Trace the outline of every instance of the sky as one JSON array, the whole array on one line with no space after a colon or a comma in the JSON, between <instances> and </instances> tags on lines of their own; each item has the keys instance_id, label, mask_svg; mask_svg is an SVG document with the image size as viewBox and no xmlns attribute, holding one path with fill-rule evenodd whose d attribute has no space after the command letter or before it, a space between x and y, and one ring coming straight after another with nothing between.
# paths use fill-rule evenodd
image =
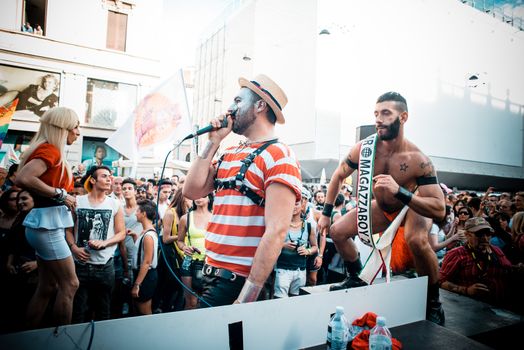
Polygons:
<instances>
[{"instance_id":1,"label":"sky","mask_svg":"<svg viewBox=\"0 0 524 350\"><path fill-rule=\"evenodd\" d=\"M194 65L196 49L199 43L199 39L204 32L225 9L232 0L197 0L193 1L185 0L164 0L164 19L162 24L164 33L166 36L164 54L162 61L162 69L168 75L179 68Z\"/></svg>"},{"instance_id":2,"label":"sky","mask_svg":"<svg viewBox=\"0 0 524 350\"><path fill-rule=\"evenodd\" d=\"M164 18L162 26L166 37L162 65L163 76L167 76L179 68L184 67L193 66L195 62L196 49L203 34L209 27L223 12L230 4L239 0L164 0ZM493 5L503 7L506 14L510 14L521 17L524 21L524 0L484 0L487 7ZM479 7L482 2L477 0L476 2Z\"/></svg>"}]
</instances>

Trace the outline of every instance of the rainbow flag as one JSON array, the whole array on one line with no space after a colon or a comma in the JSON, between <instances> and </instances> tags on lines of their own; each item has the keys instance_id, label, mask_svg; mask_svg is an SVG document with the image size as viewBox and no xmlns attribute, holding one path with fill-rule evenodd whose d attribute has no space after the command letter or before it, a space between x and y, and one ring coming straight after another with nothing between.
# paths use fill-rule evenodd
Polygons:
<instances>
[{"instance_id":1,"label":"rainbow flag","mask_svg":"<svg viewBox=\"0 0 524 350\"><path fill-rule=\"evenodd\" d=\"M0 106L0 147L1 147L5 138L13 115L16 109L17 104L18 102L18 98L17 98L8 105L4 106Z\"/></svg>"}]
</instances>

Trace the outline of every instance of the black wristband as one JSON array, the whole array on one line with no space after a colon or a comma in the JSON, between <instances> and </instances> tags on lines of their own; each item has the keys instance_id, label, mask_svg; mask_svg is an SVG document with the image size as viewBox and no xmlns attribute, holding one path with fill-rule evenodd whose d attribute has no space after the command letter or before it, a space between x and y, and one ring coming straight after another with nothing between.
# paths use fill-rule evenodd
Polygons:
<instances>
[{"instance_id":1,"label":"black wristband","mask_svg":"<svg viewBox=\"0 0 524 350\"><path fill-rule=\"evenodd\" d=\"M413 194L402 186L399 186L399 191L393 196L402 202L403 204L408 205L410 202L412 198Z\"/></svg>"},{"instance_id":2,"label":"black wristband","mask_svg":"<svg viewBox=\"0 0 524 350\"><path fill-rule=\"evenodd\" d=\"M323 215L327 217L331 217L332 212L334 208L334 206L333 204L325 203L324 206L322 213L322 215Z\"/></svg>"}]
</instances>

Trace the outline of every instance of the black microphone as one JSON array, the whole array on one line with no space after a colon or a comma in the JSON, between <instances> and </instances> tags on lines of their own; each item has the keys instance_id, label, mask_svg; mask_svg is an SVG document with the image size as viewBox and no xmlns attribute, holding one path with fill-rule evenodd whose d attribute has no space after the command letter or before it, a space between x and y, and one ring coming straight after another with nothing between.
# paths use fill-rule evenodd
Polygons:
<instances>
[{"instance_id":1,"label":"black microphone","mask_svg":"<svg viewBox=\"0 0 524 350\"><path fill-rule=\"evenodd\" d=\"M216 129L210 124L207 126L197 130L196 132L192 134L192 137L200 136L201 135L208 133ZM219 128L225 128L228 126L227 115L222 121L222 122Z\"/></svg>"},{"instance_id":2,"label":"black microphone","mask_svg":"<svg viewBox=\"0 0 524 350\"><path fill-rule=\"evenodd\" d=\"M205 134L210 132L216 130L210 123L209 125L197 130L196 132L189 135L184 138L184 140L186 140ZM218 129L222 128L226 128L228 126L227 115L229 115L233 117L235 116L238 108L235 105L233 110L225 116L219 128Z\"/></svg>"}]
</instances>

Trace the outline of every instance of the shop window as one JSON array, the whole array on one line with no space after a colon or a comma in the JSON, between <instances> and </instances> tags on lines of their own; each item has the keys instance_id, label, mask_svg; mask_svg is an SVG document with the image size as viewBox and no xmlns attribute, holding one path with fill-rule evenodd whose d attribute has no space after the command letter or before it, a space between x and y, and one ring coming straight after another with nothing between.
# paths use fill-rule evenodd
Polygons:
<instances>
[{"instance_id":1,"label":"shop window","mask_svg":"<svg viewBox=\"0 0 524 350\"><path fill-rule=\"evenodd\" d=\"M136 105L137 99L137 86L135 85L107 81L87 78L87 90L86 99L87 109L85 117L85 124L108 128L119 128L131 114Z\"/></svg>"}]
</instances>

